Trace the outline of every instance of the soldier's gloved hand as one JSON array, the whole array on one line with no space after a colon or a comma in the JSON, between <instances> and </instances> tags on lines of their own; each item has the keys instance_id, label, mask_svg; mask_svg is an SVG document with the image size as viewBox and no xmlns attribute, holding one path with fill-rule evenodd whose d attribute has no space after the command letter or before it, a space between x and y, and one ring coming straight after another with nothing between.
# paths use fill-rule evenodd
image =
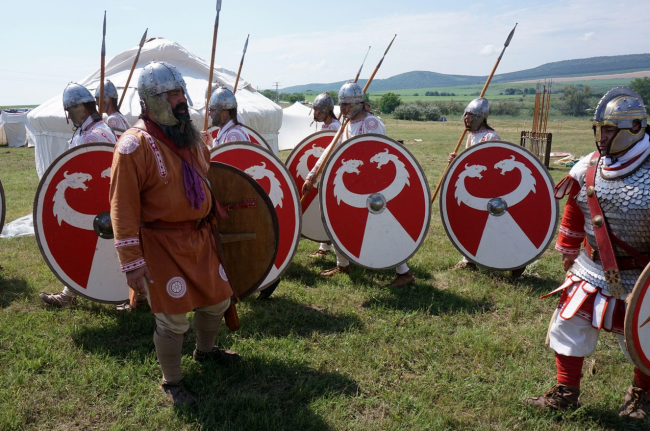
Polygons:
<instances>
[{"instance_id":1,"label":"soldier's gloved hand","mask_svg":"<svg viewBox=\"0 0 650 431\"><path fill-rule=\"evenodd\" d=\"M302 192L303 196L307 194L312 190L313 186L313 181L311 180L306 180L304 184L303 183Z\"/></svg>"},{"instance_id":2,"label":"soldier's gloved hand","mask_svg":"<svg viewBox=\"0 0 650 431\"><path fill-rule=\"evenodd\" d=\"M578 256L577 254L563 254L563 261L562 259L563 266L566 272L570 268Z\"/></svg>"},{"instance_id":3,"label":"soldier's gloved hand","mask_svg":"<svg viewBox=\"0 0 650 431\"><path fill-rule=\"evenodd\" d=\"M456 158L457 154L454 152L453 152L449 154L448 159L448 163L450 163Z\"/></svg>"},{"instance_id":4,"label":"soldier's gloved hand","mask_svg":"<svg viewBox=\"0 0 650 431\"><path fill-rule=\"evenodd\" d=\"M131 271L126 272L127 285L139 294L146 295L145 285L144 280L146 279L147 283L153 284L153 280L146 264L141 267Z\"/></svg>"}]
</instances>

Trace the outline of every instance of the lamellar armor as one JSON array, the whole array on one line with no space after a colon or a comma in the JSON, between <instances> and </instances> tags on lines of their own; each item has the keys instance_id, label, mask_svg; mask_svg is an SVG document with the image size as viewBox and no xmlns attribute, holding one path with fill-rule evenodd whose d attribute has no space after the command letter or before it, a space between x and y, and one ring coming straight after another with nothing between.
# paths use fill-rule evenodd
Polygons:
<instances>
[{"instance_id":1,"label":"lamellar armor","mask_svg":"<svg viewBox=\"0 0 650 431\"><path fill-rule=\"evenodd\" d=\"M617 178L607 179L602 176L602 158L595 178L594 189L610 231L628 245L637 251L646 254L650 253L650 157L647 157L637 169L628 174ZM569 271L595 286L608 289L600 259L595 262L584 248ZM582 186L576 198L577 203L584 215L584 227L587 241L593 250L598 250L592 218L587 200L587 188L584 184L585 173L580 180ZM632 269L620 269L621 283L627 294L631 292L642 271L643 267ZM625 251L613 243L615 256L618 258L631 256Z\"/></svg>"},{"instance_id":2,"label":"lamellar armor","mask_svg":"<svg viewBox=\"0 0 650 431\"><path fill-rule=\"evenodd\" d=\"M185 82L181 74L176 67L169 63L161 61L152 61L143 68L138 81L138 93L141 100L150 109L155 121L163 125L172 126L178 124L179 120L174 115L171 105L167 100L167 92L182 88L190 106L192 106L192 101L187 91Z\"/></svg>"}]
</instances>

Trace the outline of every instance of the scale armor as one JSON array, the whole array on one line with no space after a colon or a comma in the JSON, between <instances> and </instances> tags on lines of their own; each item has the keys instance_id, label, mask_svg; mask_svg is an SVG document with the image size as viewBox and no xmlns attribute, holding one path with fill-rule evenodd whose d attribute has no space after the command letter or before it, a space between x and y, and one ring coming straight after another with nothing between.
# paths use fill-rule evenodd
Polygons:
<instances>
[{"instance_id":1,"label":"scale armor","mask_svg":"<svg viewBox=\"0 0 650 431\"><path fill-rule=\"evenodd\" d=\"M612 179L605 179L600 174L601 160L598 173L595 180L594 188L606 220L611 231L623 241L641 253L650 253L650 156L637 169L628 175ZM583 249L569 271L595 286L608 289L601 263L592 261ZM587 199L586 187L584 184L575 200L585 215L585 228L586 238L593 249L597 249L597 245ZM630 270L620 270L622 285L627 293L631 292L642 271L642 267ZM614 252L617 257L630 256L626 252L614 244Z\"/></svg>"}]
</instances>

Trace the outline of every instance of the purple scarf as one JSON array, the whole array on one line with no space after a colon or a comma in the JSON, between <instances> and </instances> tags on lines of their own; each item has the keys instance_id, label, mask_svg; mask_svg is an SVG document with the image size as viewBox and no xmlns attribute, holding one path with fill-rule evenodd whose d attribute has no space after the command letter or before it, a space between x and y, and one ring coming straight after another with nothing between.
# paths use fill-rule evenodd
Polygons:
<instances>
[{"instance_id":1,"label":"purple scarf","mask_svg":"<svg viewBox=\"0 0 650 431\"><path fill-rule=\"evenodd\" d=\"M206 200L206 196L203 190L201 178L193 168L183 160L182 164L183 168L183 176L186 196L190 201L191 207L194 209L199 209L204 201Z\"/></svg>"}]
</instances>

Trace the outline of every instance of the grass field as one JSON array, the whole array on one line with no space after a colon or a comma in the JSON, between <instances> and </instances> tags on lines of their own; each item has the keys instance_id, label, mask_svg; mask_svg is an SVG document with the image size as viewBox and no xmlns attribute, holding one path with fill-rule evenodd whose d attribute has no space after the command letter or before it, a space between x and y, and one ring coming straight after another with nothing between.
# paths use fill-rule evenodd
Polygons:
<instances>
[{"instance_id":1,"label":"grass field","mask_svg":"<svg viewBox=\"0 0 650 431\"><path fill-rule=\"evenodd\" d=\"M445 234L435 205L429 234L422 248L409 263L417 279L413 286L395 289L381 287L393 278L393 271L370 271L354 266L351 274L323 281L317 272L334 264L334 258L314 262L305 257L317 245L303 239L295 259L270 302L248 299L239 307L242 326L235 334L223 328L218 336L224 346L242 354L243 362L230 368L195 363L191 358L194 340L192 328L186 337L182 364L188 386L201 397L197 408L175 408L166 402L159 389L161 373L156 361L152 337L155 320L146 309L122 314L111 307L81 300L75 308L49 309L37 298L38 291L55 292L62 288L44 262L33 237L0 241L0 350L0 430L104 430L610 430L643 430L649 426L619 419L617 415L626 387L631 383L632 371L611 334L603 333L597 353L586 361L581 409L562 414L535 411L522 405L523 398L540 394L555 382L554 354L544 344L547 325L558 298L538 299L563 280L559 254L550 250L528 267L522 278L513 281L508 274L482 270L475 272L448 271L460 258ZM414 123L386 118L389 136L415 143L408 145L424 168L433 188L461 131L459 121ZM7 194L8 220L30 213L38 180L34 168L33 149L0 147L0 176ZM588 121L565 121L554 137L554 150L583 155L591 151L594 144ZM517 142L523 121L492 119L492 123L504 139ZM556 182L567 173L566 167L550 170Z\"/></svg>"}]
</instances>

